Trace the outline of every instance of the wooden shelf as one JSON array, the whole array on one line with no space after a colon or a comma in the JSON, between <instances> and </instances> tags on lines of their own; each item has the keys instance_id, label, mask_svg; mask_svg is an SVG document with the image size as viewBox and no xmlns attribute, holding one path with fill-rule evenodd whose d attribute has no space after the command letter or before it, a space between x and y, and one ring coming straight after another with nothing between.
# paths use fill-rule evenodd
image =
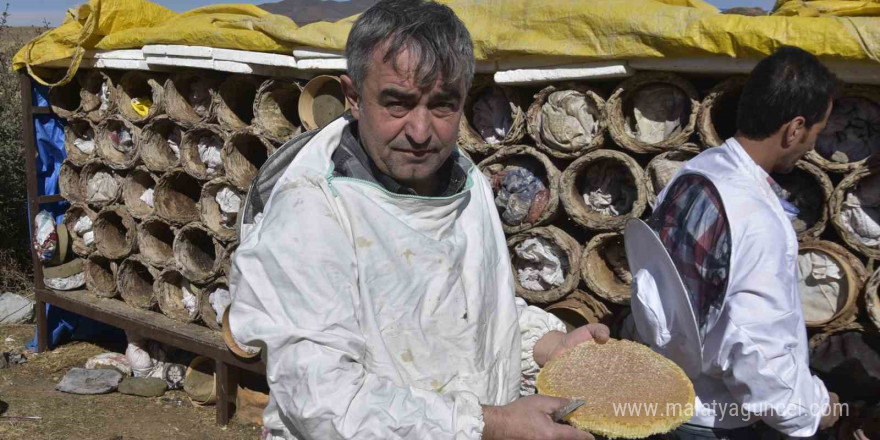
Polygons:
<instances>
[{"instance_id":1,"label":"wooden shelf","mask_svg":"<svg viewBox=\"0 0 880 440\"><path fill-rule=\"evenodd\" d=\"M63 196L59 195L43 195L45 196L40 196L36 198L37 203L40 204L49 203L53 203L63 201L65 200Z\"/></svg>"}]
</instances>

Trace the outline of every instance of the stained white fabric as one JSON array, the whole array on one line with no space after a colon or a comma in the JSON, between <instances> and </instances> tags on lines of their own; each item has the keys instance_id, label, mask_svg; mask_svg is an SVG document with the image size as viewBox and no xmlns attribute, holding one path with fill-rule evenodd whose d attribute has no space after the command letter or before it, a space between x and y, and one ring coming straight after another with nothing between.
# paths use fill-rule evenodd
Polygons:
<instances>
[{"instance_id":1,"label":"stained white fabric","mask_svg":"<svg viewBox=\"0 0 880 440\"><path fill-rule=\"evenodd\" d=\"M82 152L86 154L90 154L94 151L95 145L95 141L92 139L80 138L78 137L74 139L73 143L76 148Z\"/></svg>"},{"instance_id":2,"label":"stained white fabric","mask_svg":"<svg viewBox=\"0 0 880 440\"><path fill-rule=\"evenodd\" d=\"M139 199L145 203L147 205L152 208L154 207L154 189L152 188L147 188L142 194Z\"/></svg>"},{"instance_id":3,"label":"stained white fabric","mask_svg":"<svg viewBox=\"0 0 880 440\"><path fill-rule=\"evenodd\" d=\"M198 307L197 300L196 296L192 292L188 282L184 282L181 287L182 295L182 303L184 307L187 311L191 317L196 315L198 311Z\"/></svg>"},{"instance_id":4,"label":"stained white fabric","mask_svg":"<svg viewBox=\"0 0 880 440\"><path fill-rule=\"evenodd\" d=\"M99 171L87 182L87 198L90 203L107 203L115 200L119 186L119 182L110 173L103 171Z\"/></svg>"},{"instance_id":5,"label":"stained white fabric","mask_svg":"<svg viewBox=\"0 0 880 440\"><path fill-rule=\"evenodd\" d=\"M846 295L845 289L848 288L842 269L833 258L823 252L815 251L808 251L798 254L798 278L805 320L809 322L825 321L831 319L836 312L842 307L846 297L840 294Z\"/></svg>"},{"instance_id":6,"label":"stained white fabric","mask_svg":"<svg viewBox=\"0 0 880 440\"><path fill-rule=\"evenodd\" d=\"M88 359L85 365L85 369L92 369L110 367L115 369L127 376L132 375L131 365L128 359L124 354L113 352L107 352L92 357Z\"/></svg>"},{"instance_id":7,"label":"stained white fabric","mask_svg":"<svg viewBox=\"0 0 880 440\"><path fill-rule=\"evenodd\" d=\"M691 375L699 405L696 414L689 422L696 425L729 429L745 426L761 420L777 430L794 437L807 437L814 434L829 401L828 393L822 381L810 373L807 335L798 284L797 241L789 220L767 181L767 175L732 137L721 146L707 150L688 162L678 174L695 173L708 177L718 191L727 215L732 241L730 271L723 304L710 308L701 351L704 360L699 375ZM731 413L730 406L753 413L749 420ZM658 205L666 196L665 189L658 198ZM687 359L673 360L680 364L687 364Z\"/></svg>"},{"instance_id":8,"label":"stained white fabric","mask_svg":"<svg viewBox=\"0 0 880 440\"><path fill-rule=\"evenodd\" d=\"M689 100L682 90L674 86L665 84L649 84L637 90L632 98L634 117L634 126L630 130L630 124L627 124L627 132L643 143L653 144L666 140L681 131L684 119L687 115Z\"/></svg>"},{"instance_id":9,"label":"stained white fabric","mask_svg":"<svg viewBox=\"0 0 880 440\"><path fill-rule=\"evenodd\" d=\"M133 138L130 130L124 127L123 127L111 132L112 146L117 150L124 153L128 153L132 149L134 145Z\"/></svg>"},{"instance_id":10,"label":"stained white fabric","mask_svg":"<svg viewBox=\"0 0 880 440\"><path fill-rule=\"evenodd\" d=\"M476 102L473 107L473 126L488 144L496 144L502 142L513 125L513 118L510 104L501 89L493 88L491 92L484 93Z\"/></svg>"},{"instance_id":11,"label":"stained white fabric","mask_svg":"<svg viewBox=\"0 0 880 440\"><path fill-rule=\"evenodd\" d=\"M180 145L182 137L182 130L178 127L174 126L170 132L166 140L168 146L172 151L176 158L180 159Z\"/></svg>"},{"instance_id":12,"label":"stained white fabric","mask_svg":"<svg viewBox=\"0 0 880 440\"><path fill-rule=\"evenodd\" d=\"M598 132L600 111L586 97L584 93L572 90L552 92L547 98L547 102L542 105L541 126L541 136L544 142L550 145L563 150L572 150L589 144Z\"/></svg>"},{"instance_id":13,"label":"stained white fabric","mask_svg":"<svg viewBox=\"0 0 880 440\"><path fill-rule=\"evenodd\" d=\"M44 282L46 286L54 290L58 290L65 291L77 289L85 285L85 275L83 271L67 277L57 278L45 278Z\"/></svg>"},{"instance_id":14,"label":"stained white fabric","mask_svg":"<svg viewBox=\"0 0 880 440\"><path fill-rule=\"evenodd\" d=\"M135 377L147 377L162 378L167 356L165 349L161 344L155 341L150 341L137 337L130 333L126 332L129 343L126 350L125 354L132 368L132 375Z\"/></svg>"},{"instance_id":15,"label":"stained white fabric","mask_svg":"<svg viewBox=\"0 0 880 440\"><path fill-rule=\"evenodd\" d=\"M217 175L222 168L222 161L220 139L212 135L200 138L197 146L200 160L206 167L206 173L209 178Z\"/></svg>"},{"instance_id":16,"label":"stained white fabric","mask_svg":"<svg viewBox=\"0 0 880 440\"><path fill-rule=\"evenodd\" d=\"M86 233L92 230L93 226L93 222L91 218L87 215L82 215L76 222L73 228L73 232L78 235L82 236Z\"/></svg>"},{"instance_id":17,"label":"stained white fabric","mask_svg":"<svg viewBox=\"0 0 880 440\"><path fill-rule=\"evenodd\" d=\"M481 404L502 405L533 389L537 366L531 357L534 344L546 331L566 329L559 319L516 298L506 243L489 184L476 167L470 166L468 184L463 192L446 198L418 198L395 195L365 181L331 176L331 155L339 145L346 118L340 118L315 135L291 163L272 191L263 219L249 228L235 254L229 283L233 299L229 315L231 332L244 343L264 345L271 399L262 419L275 437L306 439L402 438L413 439L479 439L483 428Z\"/></svg>"},{"instance_id":18,"label":"stained white fabric","mask_svg":"<svg viewBox=\"0 0 880 440\"><path fill-rule=\"evenodd\" d=\"M89 232L84 233L82 237L83 237L83 241L86 246L90 246L94 243L94 239L95 235L93 231L87 231Z\"/></svg>"},{"instance_id":19,"label":"stained white fabric","mask_svg":"<svg viewBox=\"0 0 880 440\"><path fill-rule=\"evenodd\" d=\"M880 247L880 175L875 175L866 178L859 182L855 190L847 193L842 206L840 215L844 228L856 237L858 241L866 246L875 247Z\"/></svg>"},{"instance_id":20,"label":"stained white fabric","mask_svg":"<svg viewBox=\"0 0 880 440\"><path fill-rule=\"evenodd\" d=\"M562 262L560 256L565 254L557 245L541 237L535 237L524 240L515 246L517 277L521 286L529 290L540 291L548 290L563 285L565 278Z\"/></svg>"},{"instance_id":21,"label":"stained white fabric","mask_svg":"<svg viewBox=\"0 0 880 440\"><path fill-rule=\"evenodd\" d=\"M110 89L108 84L105 82L101 84L101 89L99 95L100 101L101 103L99 109L102 113L103 112L109 109L111 103L110 100Z\"/></svg>"},{"instance_id":22,"label":"stained white fabric","mask_svg":"<svg viewBox=\"0 0 880 440\"><path fill-rule=\"evenodd\" d=\"M633 184L631 174L625 167L618 165L612 165L610 161L603 161L592 166L585 172L581 190L586 206L592 211L608 216L616 216L628 213L631 209L636 197L635 188Z\"/></svg>"},{"instance_id":23,"label":"stained white fabric","mask_svg":"<svg viewBox=\"0 0 880 440\"><path fill-rule=\"evenodd\" d=\"M234 227L241 204L241 198L235 191L228 187L223 187L216 194L215 199L219 206L221 221L222 224L227 227Z\"/></svg>"},{"instance_id":24,"label":"stained white fabric","mask_svg":"<svg viewBox=\"0 0 880 440\"><path fill-rule=\"evenodd\" d=\"M231 296L229 290L221 288L218 288L209 294L209 302L216 315L216 322L218 325L222 325L222 318L225 311L231 302Z\"/></svg>"}]
</instances>

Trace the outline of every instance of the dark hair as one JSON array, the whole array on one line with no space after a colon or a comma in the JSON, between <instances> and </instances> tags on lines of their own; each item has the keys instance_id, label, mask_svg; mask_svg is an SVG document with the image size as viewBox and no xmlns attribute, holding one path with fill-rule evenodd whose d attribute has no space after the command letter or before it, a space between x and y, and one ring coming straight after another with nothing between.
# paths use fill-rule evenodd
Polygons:
<instances>
[{"instance_id":1,"label":"dark hair","mask_svg":"<svg viewBox=\"0 0 880 440\"><path fill-rule=\"evenodd\" d=\"M759 62L750 75L743 89L738 106L737 117L737 130L748 138L758 140L767 138L797 116L804 116L807 128L823 120L831 101L835 96L839 87L836 77L813 55L799 48L784 46L768 57Z\"/></svg>"},{"instance_id":2,"label":"dark hair","mask_svg":"<svg viewBox=\"0 0 880 440\"><path fill-rule=\"evenodd\" d=\"M375 49L387 42L387 50L383 57L384 62L392 60L405 49L411 52L418 60L415 78L417 85L426 86L434 82L441 75L446 85L456 84L464 80L466 89L470 87L474 72L473 43L466 27L448 6L424 0L382 0L365 11L355 22L349 34L346 45L347 70L356 88L360 89L366 76L370 59Z\"/></svg>"}]
</instances>

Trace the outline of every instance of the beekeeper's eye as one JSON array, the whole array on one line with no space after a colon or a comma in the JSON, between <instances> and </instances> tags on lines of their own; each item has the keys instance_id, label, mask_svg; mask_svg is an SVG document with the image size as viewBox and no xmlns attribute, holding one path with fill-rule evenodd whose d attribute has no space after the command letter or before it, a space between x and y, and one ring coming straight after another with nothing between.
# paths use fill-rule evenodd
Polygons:
<instances>
[{"instance_id":1,"label":"beekeeper's eye","mask_svg":"<svg viewBox=\"0 0 880 440\"><path fill-rule=\"evenodd\" d=\"M455 112L458 108L457 102L451 101L441 101L431 106L431 109L434 114L440 116L446 116Z\"/></svg>"}]
</instances>

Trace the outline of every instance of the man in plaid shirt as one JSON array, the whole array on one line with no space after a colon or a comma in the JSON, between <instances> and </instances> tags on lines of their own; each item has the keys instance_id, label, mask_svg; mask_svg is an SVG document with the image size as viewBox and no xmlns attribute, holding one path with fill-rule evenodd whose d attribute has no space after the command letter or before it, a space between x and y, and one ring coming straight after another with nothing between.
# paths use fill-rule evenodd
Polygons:
<instances>
[{"instance_id":1,"label":"man in plaid shirt","mask_svg":"<svg viewBox=\"0 0 880 440\"><path fill-rule=\"evenodd\" d=\"M719 147L708 149L687 163L661 194L649 223L669 253L685 286L700 339L700 347L693 347L691 352L703 357L699 374L691 376L698 399L694 417L670 436L674 439L715 439L806 437L832 425L838 418L833 408L838 396L828 392L823 383L809 372L806 334L797 280L797 239L790 222L798 210L786 198L785 191L770 178L770 173L788 173L813 146L829 117L837 80L815 57L797 48L784 47L757 65L742 92L737 115L738 133ZM671 346L684 344L681 329L689 323L639 322L639 333L663 333ZM650 287L636 286L634 295L663 299L663 292L650 292Z\"/></svg>"}]
</instances>

